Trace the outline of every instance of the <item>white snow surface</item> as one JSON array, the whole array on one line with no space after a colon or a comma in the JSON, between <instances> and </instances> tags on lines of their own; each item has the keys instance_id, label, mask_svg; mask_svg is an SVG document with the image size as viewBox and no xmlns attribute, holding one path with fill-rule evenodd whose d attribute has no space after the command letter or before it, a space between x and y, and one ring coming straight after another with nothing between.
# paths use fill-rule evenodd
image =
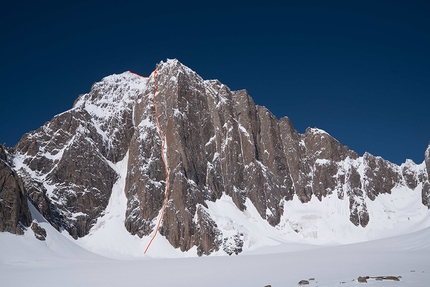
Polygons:
<instances>
[{"instance_id":1,"label":"white snow surface","mask_svg":"<svg viewBox=\"0 0 430 287\"><path fill-rule=\"evenodd\" d=\"M217 287L222 286L249 286L262 287L268 285L275 286L296 286L300 280L309 280L309 286L361 286L357 281L358 276L401 276L400 281L380 281L370 278L368 285L381 287L392 286L429 286L430 278L430 229L428 228L410 234L362 243L324 247L291 243L285 243L272 247L265 247L237 256L214 256L210 257L157 259L146 257L139 259L127 259L117 260L92 254L70 241L39 218L39 224L49 232L46 242L38 241L29 230L24 236L18 236L7 233L0 233L0 275L2 286L89 286L93 287L118 286L186 286L190 287L195 286Z\"/></svg>"}]
</instances>

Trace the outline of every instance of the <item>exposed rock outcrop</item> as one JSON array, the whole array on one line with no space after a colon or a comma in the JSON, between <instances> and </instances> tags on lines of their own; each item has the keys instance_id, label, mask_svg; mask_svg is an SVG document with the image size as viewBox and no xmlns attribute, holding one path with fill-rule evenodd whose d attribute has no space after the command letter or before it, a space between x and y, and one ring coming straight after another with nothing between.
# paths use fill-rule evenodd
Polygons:
<instances>
[{"instance_id":1,"label":"exposed rock outcrop","mask_svg":"<svg viewBox=\"0 0 430 287\"><path fill-rule=\"evenodd\" d=\"M28 207L25 188L21 179L12 168L9 160L9 156L4 146L0 145L0 232L8 232L21 235L24 232L25 228L29 226L32 218Z\"/></svg>"},{"instance_id":2,"label":"exposed rock outcrop","mask_svg":"<svg viewBox=\"0 0 430 287\"><path fill-rule=\"evenodd\" d=\"M46 237L47 237L47 233L45 229L40 226L36 221L33 221L31 225L31 229L33 230L35 236L38 240L45 241Z\"/></svg>"},{"instance_id":3,"label":"exposed rock outcrop","mask_svg":"<svg viewBox=\"0 0 430 287\"><path fill-rule=\"evenodd\" d=\"M134 132L132 125L132 97L135 101L137 88L130 88L129 83L120 76L114 76L105 81L96 83L88 94L83 95L76 100L74 108L56 116L49 122L37 130L25 135L15 147L17 154L15 160L18 164L19 173L23 176L30 198L40 213L57 228L63 227L75 238L85 236L107 206L113 185L119 176L115 173L110 164L123 158L128 149L129 142Z\"/></svg>"},{"instance_id":4,"label":"exposed rock outcrop","mask_svg":"<svg viewBox=\"0 0 430 287\"><path fill-rule=\"evenodd\" d=\"M420 176L419 177L420 181L425 182L423 183L422 194L422 203L430 209L430 142L425 153L425 162L427 173L428 174L423 173L418 175Z\"/></svg>"}]
</instances>

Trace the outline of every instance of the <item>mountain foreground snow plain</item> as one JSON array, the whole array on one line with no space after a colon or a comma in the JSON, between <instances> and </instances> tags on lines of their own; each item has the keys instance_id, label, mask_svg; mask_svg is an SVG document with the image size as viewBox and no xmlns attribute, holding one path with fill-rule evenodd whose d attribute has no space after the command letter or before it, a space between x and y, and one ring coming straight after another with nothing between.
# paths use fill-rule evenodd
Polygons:
<instances>
[{"instance_id":1,"label":"mountain foreground snow plain","mask_svg":"<svg viewBox=\"0 0 430 287\"><path fill-rule=\"evenodd\" d=\"M0 234L0 270L1 286L254 286L297 286L301 280L307 280L310 286L355 286L362 284L378 286L430 286L430 213L428 208L421 203L421 182L412 189L399 185L386 194L379 194L375 201L364 197L370 220L366 226L355 225L349 220L350 200L341 200L333 193L319 199L314 196L304 204L296 196L291 200L283 202L284 212L278 226L272 226L263 218L249 199L244 202L246 208L242 211L237 208L231 197L225 194L215 201L207 201L207 211L225 237L231 238L239 231L243 234L243 251L238 255L229 256L221 250L213 252L210 256L197 257L196 246L185 252L176 249L159 233L145 256L144 251L152 236L139 237L128 232L124 226L127 203L125 188L127 172L127 163L132 156L127 152L123 159L115 163L109 162L110 167L119 175L112 189L107 207L87 235L75 240L65 231L59 232L28 202L32 217L48 233L45 241L37 240L29 227L22 237L5 232ZM425 162L417 165L409 161L402 165L418 175L425 170ZM145 88L147 80L127 72L122 75L132 79ZM362 174L362 157L353 161ZM369 276L366 283L358 283L358 276ZM22 165L18 156L14 163L16 170ZM378 276L392 276L387 280L379 280ZM326 133L317 129L312 129L312 133ZM317 164L324 165L326 161L319 159ZM177 63L169 60L167 64L172 65ZM94 108L88 103L87 109Z\"/></svg>"},{"instance_id":2,"label":"mountain foreground snow plain","mask_svg":"<svg viewBox=\"0 0 430 287\"><path fill-rule=\"evenodd\" d=\"M83 249L50 226L32 207L33 216L48 233L47 241L38 241L29 230L22 237L6 233L0 233L0 275L2 286L190 286L297 286L299 281L308 280L310 286L355 286L363 284L374 286L430 286L430 229L426 228L409 234L360 243L332 246L322 246L293 243L281 243L275 246L264 247L235 256L220 256L177 258L151 258L150 256L132 259L126 257L114 259L100 256ZM366 283L357 283L358 276L396 276L401 281L368 279ZM160 235L151 252L156 253L165 248Z\"/></svg>"}]
</instances>

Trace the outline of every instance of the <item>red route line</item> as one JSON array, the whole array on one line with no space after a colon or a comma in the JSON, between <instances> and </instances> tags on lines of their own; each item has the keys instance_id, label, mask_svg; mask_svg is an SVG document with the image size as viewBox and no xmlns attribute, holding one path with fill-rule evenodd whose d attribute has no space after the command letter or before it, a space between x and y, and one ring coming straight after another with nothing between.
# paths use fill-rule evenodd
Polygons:
<instances>
[{"instance_id":1,"label":"red route line","mask_svg":"<svg viewBox=\"0 0 430 287\"><path fill-rule=\"evenodd\" d=\"M166 207L167 207L168 201L169 179L169 171L167 165L167 161L165 153L165 149L167 142L166 137L163 132L159 123L158 116L158 114L156 102L156 95L158 91L158 83L156 79L157 71L156 69L154 72L154 80L156 87L152 101L153 101L155 115L156 125L161 136L163 140L162 144L161 153L162 158L165 169L165 173L166 181L165 190L164 203L162 208L160 217L157 224L155 231L153 235L144 252L144 254L146 254L157 234L161 223L163 219Z\"/></svg>"},{"instance_id":2,"label":"red route line","mask_svg":"<svg viewBox=\"0 0 430 287\"><path fill-rule=\"evenodd\" d=\"M157 224L155 231L153 235L144 252L146 254L157 234L162 221L164 216L165 210L167 206L168 202L169 179L169 171L167 165L167 160L164 151L167 144L166 136L164 134L159 123L158 116L156 101L156 95L158 91L158 83L156 78L157 70L155 70L153 74L154 81L156 86L153 97L152 101L154 106L154 111L155 115L156 125L161 136L163 140L162 144L161 153L162 158L165 169L166 182L165 189L164 203L162 208L160 217ZM130 73L143 78L149 78L140 75L136 73L129 71Z\"/></svg>"}]
</instances>

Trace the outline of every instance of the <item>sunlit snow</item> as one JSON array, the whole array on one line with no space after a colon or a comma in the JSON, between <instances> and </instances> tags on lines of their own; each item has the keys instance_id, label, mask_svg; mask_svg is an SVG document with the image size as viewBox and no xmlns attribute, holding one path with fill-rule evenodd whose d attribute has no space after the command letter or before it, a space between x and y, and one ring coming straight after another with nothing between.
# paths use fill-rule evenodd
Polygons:
<instances>
[{"instance_id":1,"label":"sunlit snow","mask_svg":"<svg viewBox=\"0 0 430 287\"><path fill-rule=\"evenodd\" d=\"M285 243L276 246L260 248L238 256L221 256L193 258L154 259L147 257L136 259L129 259L114 260L89 253L56 231L46 223L39 223L49 231L46 242L38 241L29 230L24 236L18 236L7 233L0 233L0 275L2 286L84 286L99 287L112 286L205 286L209 287L230 286L249 286L262 287L268 285L275 286L296 286L300 280L308 280L311 286L357 286L357 276L401 276L400 281L378 281L370 278L368 282L373 286L427 286L430 281L430 229L428 228L411 234L363 243L326 247Z\"/></svg>"}]
</instances>

